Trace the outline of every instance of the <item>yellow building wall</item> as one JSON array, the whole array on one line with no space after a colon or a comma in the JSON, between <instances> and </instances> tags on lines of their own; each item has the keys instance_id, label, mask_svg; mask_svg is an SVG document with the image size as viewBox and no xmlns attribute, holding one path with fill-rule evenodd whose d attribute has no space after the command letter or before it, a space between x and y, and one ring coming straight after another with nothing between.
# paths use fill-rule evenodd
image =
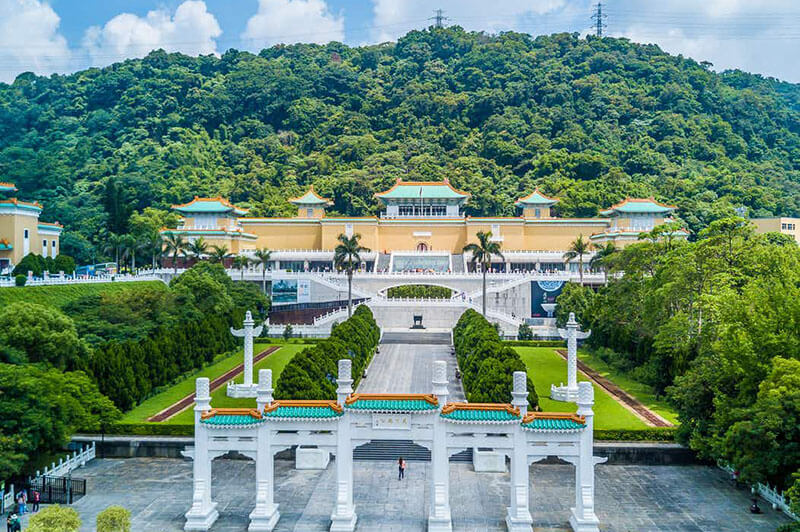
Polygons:
<instances>
[{"instance_id":1,"label":"yellow building wall","mask_svg":"<svg viewBox=\"0 0 800 532\"><path fill-rule=\"evenodd\" d=\"M762 234L769 232L779 232L791 236L800 244L800 218L793 218L783 217L781 218L773 218L751 219L751 222L755 225L756 233ZM782 224L794 224L795 229L782 229Z\"/></svg>"},{"instance_id":2,"label":"yellow building wall","mask_svg":"<svg viewBox=\"0 0 800 532\"><path fill-rule=\"evenodd\" d=\"M466 244L465 223L436 224L432 221L421 221L417 223L381 223L379 231L379 251L406 250L415 250L420 243L426 243L428 251L441 251L451 253L460 253ZM414 237L414 232L423 234ZM430 232L430 236L423 235Z\"/></svg>"},{"instance_id":3,"label":"yellow building wall","mask_svg":"<svg viewBox=\"0 0 800 532\"><path fill-rule=\"evenodd\" d=\"M361 221L346 222L348 221L337 222L333 219L330 219L321 225L321 250L333 250L339 243L338 238L340 234L346 234L346 228L347 224L352 224L352 234L361 234L360 245L371 250L380 252L378 234L378 222L374 219L365 219Z\"/></svg>"},{"instance_id":4,"label":"yellow building wall","mask_svg":"<svg viewBox=\"0 0 800 532\"><path fill-rule=\"evenodd\" d=\"M595 233L602 232L606 226L600 225L576 222L576 223L565 224L545 223L540 224L532 223L526 223L525 228L525 241L523 249L535 251L561 251L566 250L569 246L581 233L587 241L591 235Z\"/></svg>"},{"instance_id":5,"label":"yellow building wall","mask_svg":"<svg viewBox=\"0 0 800 532\"><path fill-rule=\"evenodd\" d=\"M319 221L313 220L306 222L288 221L284 223L279 222L267 223L248 223L246 219L240 219L240 223L244 232L258 236L257 240L253 243L254 247L275 250L321 250L322 241Z\"/></svg>"},{"instance_id":6,"label":"yellow building wall","mask_svg":"<svg viewBox=\"0 0 800 532\"><path fill-rule=\"evenodd\" d=\"M465 226L465 244L478 241L477 232L492 232L493 237L501 237L501 249L512 250L525 250L525 241L524 224L518 220L514 223L501 221L493 222L471 222ZM493 229L493 225L499 225L499 235ZM456 253L460 252L461 250L456 251Z\"/></svg>"}]
</instances>

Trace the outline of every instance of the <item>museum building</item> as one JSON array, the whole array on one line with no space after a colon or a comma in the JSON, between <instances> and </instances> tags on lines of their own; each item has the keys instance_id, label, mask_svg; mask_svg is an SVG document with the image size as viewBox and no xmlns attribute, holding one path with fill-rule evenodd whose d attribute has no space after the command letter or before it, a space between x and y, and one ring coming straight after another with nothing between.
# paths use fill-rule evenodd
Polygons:
<instances>
[{"instance_id":1,"label":"museum building","mask_svg":"<svg viewBox=\"0 0 800 532\"><path fill-rule=\"evenodd\" d=\"M30 253L38 254L44 257L56 257L59 252L59 241L63 226L57 223L47 223L39 221L39 217L43 210L42 205L36 202L26 202L10 196L18 190L12 183L0 182L0 273L8 273L22 258Z\"/></svg>"},{"instance_id":2,"label":"museum building","mask_svg":"<svg viewBox=\"0 0 800 532\"><path fill-rule=\"evenodd\" d=\"M333 253L340 235L361 234L360 244L371 251L362 255L364 270L379 272L425 271L440 272L465 272L472 266L462 250L468 243L476 241L478 232L490 232L494 241L500 242L504 258L497 257L493 269L500 271L577 269L577 264L566 265L562 255L579 235L597 245L612 241L620 247L639 240L639 235L667 221L676 207L663 204L652 198L642 199L629 198L600 212L597 218L558 218L550 210L559 200L536 190L516 201L521 214L516 217L470 217L462 212L471 195L456 189L446 180L439 182L410 182L399 180L389 189L375 195L386 208L379 217L347 217L329 216L326 212L333 202L319 195L312 186L304 195L287 200L297 207L296 217L276 218L247 217L247 212L223 198L195 198L188 203L172 206L184 219L177 229L164 229L161 234L179 234L190 242L202 236L209 245L224 246L233 254L249 254L260 247L273 251L274 268L294 271L315 270L324 271L332 268ZM688 232L680 229L673 236L686 239Z\"/></svg>"}]
</instances>

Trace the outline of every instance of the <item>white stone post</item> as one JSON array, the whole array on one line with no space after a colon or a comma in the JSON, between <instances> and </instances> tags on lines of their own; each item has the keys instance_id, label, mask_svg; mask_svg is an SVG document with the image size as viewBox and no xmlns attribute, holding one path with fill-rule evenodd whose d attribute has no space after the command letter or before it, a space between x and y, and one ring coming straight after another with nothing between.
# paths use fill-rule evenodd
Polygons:
<instances>
[{"instance_id":1,"label":"white stone post","mask_svg":"<svg viewBox=\"0 0 800 532\"><path fill-rule=\"evenodd\" d=\"M334 511L331 517L330 532L352 532L355 528L357 516L353 502L353 451L351 437L351 427L350 414L346 408L338 420L336 464L337 476L336 498ZM338 360L337 401L344 408L346 398L352 393L352 362L348 359Z\"/></svg>"},{"instance_id":2,"label":"white stone post","mask_svg":"<svg viewBox=\"0 0 800 532\"><path fill-rule=\"evenodd\" d=\"M432 471L432 482L430 492L430 514L428 520L428 532L450 532L452 528L451 513L449 502L449 460L446 437L446 425L437 413L433 421L433 440L431 457ZM447 363L443 361L435 361L433 369L433 393L438 398L439 410L446 404L448 396Z\"/></svg>"},{"instance_id":3,"label":"white stone post","mask_svg":"<svg viewBox=\"0 0 800 532\"><path fill-rule=\"evenodd\" d=\"M257 401L257 410L263 413L264 408L273 402L272 369L260 369L258 373L258 381L256 403Z\"/></svg>"},{"instance_id":4,"label":"white stone post","mask_svg":"<svg viewBox=\"0 0 800 532\"><path fill-rule=\"evenodd\" d=\"M588 382L580 382L578 386L577 415L585 417L585 426L580 435L580 449L575 468L575 479L576 505L571 511L570 524L575 532L599 532L599 521L594 510L594 468L595 462L593 454L593 414L594 394L592 384Z\"/></svg>"},{"instance_id":5,"label":"white stone post","mask_svg":"<svg viewBox=\"0 0 800 532\"><path fill-rule=\"evenodd\" d=\"M529 471L526 435L521 427L517 427L513 434L514 444L513 455L511 461L511 476L510 505L507 509L506 522L509 532L531 532L532 519L529 509ZM527 375L525 371L516 371L513 376L512 405L520 410L520 414L523 419L527 413L528 402Z\"/></svg>"},{"instance_id":6,"label":"white stone post","mask_svg":"<svg viewBox=\"0 0 800 532\"><path fill-rule=\"evenodd\" d=\"M278 522L280 515L278 511L278 505L274 503L274 457L271 446L272 434L272 428L269 423L264 423L258 427L256 461L256 506L249 516L250 521L248 532L271 532ZM258 396L259 411L263 410L262 402L271 402L271 370L263 369L259 371Z\"/></svg>"},{"instance_id":7,"label":"white stone post","mask_svg":"<svg viewBox=\"0 0 800 532\"><path fill-rule=\"evenodd\" d=\"M567 341L567 384L565 397L559 400L576 401L578 392L577 373L577 340L588 338L592 331L583 332L578 330L579 325L575 318L574 313L570 313L568 321L566 324L566 329L558 329L559 335Z\"/></svg>"},{"instance_id":8,"label":"white stone post","mask_svg":"<svg viewBox=\"0 0 800 532\"><path fill-rule=\"evenodd\" d=\"M198 378L196 382L195 405L194 409L195 417L195 440L193 462L193 489L192 506L185 516L187 520L184 530L189 531L208 531L218 517L217 504L211 500L211 460L209 456L208 443L209 436L206 428L200 421L202 413L210 409L210 386L208 378Z\"/></svg>"},{"instance_id":9,"label":"white stone post","mask_svg":"<svg viewBox=\"0 0 800 532\"><path fill-rule=\"evenodd\" d=\"M262 331L262 325L254 329L254 323L251 312L247 310L242 329L237 330L232 328L230 330L235 337L244 337L244 387L252 387L253 383L253 342L254 336L259 336Z\"/></svg>"}]
</instances>

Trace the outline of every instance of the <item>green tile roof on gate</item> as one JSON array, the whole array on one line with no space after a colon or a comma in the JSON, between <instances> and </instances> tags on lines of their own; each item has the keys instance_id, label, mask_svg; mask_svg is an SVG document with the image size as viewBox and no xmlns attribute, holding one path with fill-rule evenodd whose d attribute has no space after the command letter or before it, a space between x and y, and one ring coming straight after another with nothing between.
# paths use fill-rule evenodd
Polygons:
<instances>
[{"instance_id":1,"label":"green tile roof on gate","mask_svg":"<svg viewBox=\"0 0 800 532\"><path fill-rule=\"evenodd\" d=\"M660 203L651 197L643 199L637 198L628 198L623 201L616 204L605 210L600 211L600 216L610 216L616 213L629 214L634 213L645 214L643 213L660 214L668 213L674 211L677 207Z\"/></svg>"},{"instance_id":2,"label":"green tile roof on gate","mask_svg":"<svg viewBox=\"0 0 800 532\"><path fill-rule=\"evenodd\" d=\"M555 413L533 412L525 416L522 423L524 429L535 431L572 432L585 428L585 418L572 413Z\"/></svg>"},{"instance_id":3,"label":"green tile roof on gate","mask_svg":"<svg viewBox=\"0 0 800 532\"><path fill-rule=\"evenodd\" d=\"M261 413L254 409L239 408L239 409L229 408L231 409L212 409L201 414L201 423L212 426L226 426L224 427L235 426L240 427L253 425L261 423L263 420Z\"/></svg>"},{"instance_id":4,"label":"green tile roof on gate","mask_svg":"<svg viewBox=\"0 0 800 532\"><path fill-rule=\"evenodd\" d=\"M263 415L265 418L280 419L328 419L338 417L342 415L342 408L336 401L314 400L279 400L273 402L264 409Z\"/></svg>"},{"instance_id":5,"label":"green tile roof on gate","mask_svg":"<svg viewBox=\"0 0 800 532\"><path fill-rule=\"evenodd\" d=\"M210 198L201 198L196 196L193 200L187 203L178 205L172 205L173 209L183 214L221 213L232 213L239 216L243 216L249 212L245 209L237 207L222 197Z\"/></svg>"},{"instance_id":6,"label":"green tile roof on gate","mask_svg":"<svg viewBox=\"0 0 800 532\"><path fill-rule=\"evenodd\" d=\"M411 199L415 200L426 199L466 199L470 197L470 194L456 189L452 187L447 179L440 182L436 181L422 182L408 182L398 179L396 183L389 189L383 192L377 193L373 196L382 200L391 199Z\"/></svg>"},{"instance_id":7,"label":"green tile roof on gate","mask_svg":"<svg viewBox=\"0 0 800 532\"><path fill-rule=\"evenodd\" d=\"M370 411L377 412L422 412L436 410L438 407L438 400L435 395L427 394L351 394L345 402L345 407L352 410Z\"/></svg>"},{"instance_id":8,"label":"green tile roof on gate","mask_svg":"<svg viewBox=\"0 0 800 532\"><path fill-rule=\"evenodd\" d=\"M441 417L448 420L458 422L487 423L495 423L520 421L520 410L509 404L497 403L449 403L442 408Z\"/></svg>"}]
</instances>

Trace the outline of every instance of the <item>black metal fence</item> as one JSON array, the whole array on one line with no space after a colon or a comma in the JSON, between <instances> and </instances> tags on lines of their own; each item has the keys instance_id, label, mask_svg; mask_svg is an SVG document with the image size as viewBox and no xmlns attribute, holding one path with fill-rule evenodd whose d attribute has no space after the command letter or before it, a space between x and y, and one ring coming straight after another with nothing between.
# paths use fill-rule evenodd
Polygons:
<instances>
[{"instance_id":1,"label":"black metal fence","mask_svg":"<svg viewBox=\"0 0 800 532\"><path fill-rule=\"evenodd\" d=\"M28 492L28 505L32 503L34 490L39 492L41 503L71 504L82 497L86 494L86 479L67 477L61 477L42 476L32 479L24 486Z\"/></svg>"}]
</instances>

